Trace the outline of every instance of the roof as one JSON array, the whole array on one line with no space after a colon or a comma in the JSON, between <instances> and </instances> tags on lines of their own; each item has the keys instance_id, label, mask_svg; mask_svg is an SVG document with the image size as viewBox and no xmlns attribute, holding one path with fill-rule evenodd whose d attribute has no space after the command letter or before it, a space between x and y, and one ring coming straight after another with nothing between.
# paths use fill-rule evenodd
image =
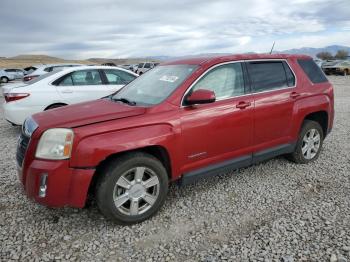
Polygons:
<instances>
[{"instance_id":1,"label":"roof","mask_svg":"<svg viewBox=\"0 0 350 262\"><path fill-rule=\"evenodd\" d=\"M229 61L245 60L264 59L276 59L299 58L310 58L312 57L306 55L286 54L233 54L231 55L220 55L210 56L192 57L184 58L176 60L169 61L161 64L166 65L186 64L197 65L201 65L205 63L211 63Z\"/></svg>"}]
</instances>

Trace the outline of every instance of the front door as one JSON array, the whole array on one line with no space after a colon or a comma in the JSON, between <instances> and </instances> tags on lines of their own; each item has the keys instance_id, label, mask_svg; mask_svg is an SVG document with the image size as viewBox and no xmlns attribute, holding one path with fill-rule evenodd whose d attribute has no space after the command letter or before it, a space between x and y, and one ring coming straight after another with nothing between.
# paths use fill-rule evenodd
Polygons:
<instances>
[{"instance_id":1,"label":"front door","mask_svg":"<svg viewBox=\"0 0 350 262\"><path fill-rule=\"evenodd\" d=\"M188 94L197 89L205 89L214 91L216 98L216 102L208 104L189 106L183 105L180 112L183 142L184 168L183 173L190 171L203 166L215 164L231 159L243 156L251 155L251 151L253 130L253 99L252 95L246 94L244 77L241 62L223 64L215 67L210 70L194 84Z\"/></svg>"}]
</instances>

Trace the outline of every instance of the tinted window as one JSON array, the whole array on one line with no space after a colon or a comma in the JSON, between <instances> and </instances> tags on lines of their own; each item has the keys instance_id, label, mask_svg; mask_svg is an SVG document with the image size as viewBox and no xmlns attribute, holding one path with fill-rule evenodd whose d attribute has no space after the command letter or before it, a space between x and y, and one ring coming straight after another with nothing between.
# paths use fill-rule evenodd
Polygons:
<instances>
[{"instance_id":1,"label":"tinted window","mask_svg":"<svg viewBox=\"0 0 350 262\"><path fill-rule=\"evenodd\" d=\"M257 92L282 88L288 87L287 79L285 70L282 61L269 61L267 62L248 62L247 64L250 77L254 91Z\"/></svg>"},{"instance_id":2,"label":"tinted window","mask_svg":"<svg viewBox=\"0 0 350 262\"><path fill-rule=\"evenodd\" d=\"M101 80L99 72L96 70L84 70L80 71L77 71L72 73L71 76L72 77L73 85L97 85L102 84L102 80Z\"/></svg>"},{"instance_id":3,"label":"tinted window","mask_svg":"<svg viewBox=\"0 0 350 262\"><path fill-rule=\"evenodd\" d=\"M53 67L48 67L43 70L46 72L51 72L53 69Z\"/></svg>"},{"instance_id":4,"label":"tinted window","mask_svg":"<svg viewBox=\"0 0 350 262\"><path fill-rule=\"evenodd\" d=\"M295 77L293 73L288 65L284 60L283 62L284 68L286 73L287 81L288 86L293 87L291 86L295 86Z\"/></svg>"},{"instance_id":5,"label":"tinted window","mask_svg":"<svg viewBox=\"0 0 350 262\"><path fill-rule=\"evenodd\" d=\"M143 63L140 63L138 66L138 68L142 68L143 67Z\"/></svg>"},{"instance_id":6,"label":"tinted window","mask_svg":"<svg viewBox=\"0 0 350 262\"><path fill-rule=\"evenodd\" d=\"M150 68L151 66L151 64L149 63L145 63L144 68Z\"/></svg>"},{"instance_id":7,"label":"tinted window","mask_svg":"<svg viewBox=\"0 0 350 262\"><path fill-rule=\"evenodd\" d=\"M326 82L328 81L322 71L312 59L298 59L298 62L301 67L310 80L314 83L319 83Z\"/></svg>"},{"instance_id":8,"label":"tinted window","mask_svg":"<svg viewBox=\"0 0 350 262\"><path fill-rule=\"evenodd\" d=\"M119 85L123 85L127 84L132 81L136 78L135 76L123 71L119 70L108 69L103 71L105 72L109 84Z\"/></svg>"},{"instance_id":9,"label":"tinted window","mask_svg":"<svg viewBox=\"0 0 350 262\"><path fill-rule=\"evenodd\" d=\"M235 96L244 94L244 81L242 68L241 63L233 63L231 64L227 64L219 66L210 71L196 83L192 90L192 91L200 89L205 89L214 91L217 99L222 99Z\"/></svg>"}]
</instances>

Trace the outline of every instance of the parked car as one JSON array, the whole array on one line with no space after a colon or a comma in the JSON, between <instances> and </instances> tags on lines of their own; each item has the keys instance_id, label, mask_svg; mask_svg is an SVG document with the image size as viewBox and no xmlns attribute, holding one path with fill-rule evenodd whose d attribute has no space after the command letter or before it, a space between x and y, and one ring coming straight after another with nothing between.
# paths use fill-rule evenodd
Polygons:
<instances>
[{"instance_id":1,"label":"parked car","mask_svg":"<svg viewBox=\"0 0 350 262\"><path fill-rule=\"evenodd\" d=\"M146 62L144 63L139 63L135 72L140 75L141 75L151 69L158 65L160 63Z\"/></svg>"},{"instance_id":2,"label":"parked car","mask_svg":"<svg viewBox=\"0 0 350 262\"><path fill-rule=\"evenodd\" d=\"M130 70L136 73L137 72L138 64L133 64L132 66L132 70Z\"/></svg>"},{"instance_id":3,"label":"parked car","mask_svg":"<svg viewBox=\"0 0 350 262\"><path fill-rule=\"evenodd\" d=\"M334 114L334 101L333 88L321 70L308 55L260 55L249 54L186 59L164 63L138 78L113 95L102 99L36 114L26 120L18 144L16 156L20 178L27 196L39 203L52 207L68 206L81 208L85 205L88 195L94 198L101 212L108 218L125 225L140 222L152 216L160 209L166 198L169 181L177 181L181 184L188 184L198 179L220 174L223 170L240 168L263 161L278 155L287 155L293 162L305 164L317 159L321 151L323 141L332 130Z\"/></svg>"},{"instance_id":4,"label":"parked car","mask_svg":"<svg viewBox=\"0 0 350 262\"><path fill-rule=\"evenodd\" d=\"M327 75L334 74L338 74L343 75L345 76L350 74L350 61L335 61L331 63L327 63L322 65L322 69Z\"/></svg>"},{"instance_id":5,"label":"parked car","mask_svg":"<svg viewBox=\"0 0 350 262\"><path fill-rule=\"evenodd\" d=\"M5 119L15 125L22 125L26 117L35 113L67 105L96 99L107 96L117 91L122 87L136 78L136 74L120 68L99 66L82 66L78 67L73 67L56 72L56 71L43 75L28 82L9 85L2 87L5 100L3 106Z\"/></svg>"},{"instance_id":6,"label":"parked car","mask_svg":"<svg viewBox=\"0 0 350 262\"><path fill-rule=\"evenodd\" d=\"M50 72L59 70L59 69L72 67L83 66L80 64L50 64L46 65L38 66L36 70L35 70L29 74L26 75L23 79L24 82L26 82L45 74L49 73Z\"/></svg>"},{"instance_id":7,"label":"parked car","mask_svg":"<svg viewBox=\"0 0 350 262\"><path fill-rule=\"evenodd\" d=\"M323 60L319 59L314 59L314 61L320 68L324 62Z\"/></svg>"},{"instance_id":8,"label":"parked car","mask_svg":"<svg viewBox=\"0 0 350 262\"><path fill-rule=\"evenodd\" d=\"M14 76L9 74L9 73L2 69L0 69L0 83L7 83L12 80L14 80Z\"/></svg>"},{"instance_id":9,"label":"parked car","mask_svg":"<svg viewBox=\"0 0 350 262\"><path fill-rule=\"evenodd\" d=\"M9 69L5 69L3 70L9 74L9 75L13 76L14 79L22 79L24 76L25 75L25 71L22 69L17 69L7 68Z\"/></svg>"},{"instance_id":10,"label":"parked car","mask_svg":"<svg viewBox=\"0 0 350 262\"><path fill-rule=\"evenodd\" d=\"M33 65L35 66L31 66L24 68L25 74L26 75L27 75L38 69L39 66L44 66L42 65Z\"/></svg>"},{"instance_id":11,"label":"parked car","mask_svg":"<svg viewBox=\"0 0 350 262\"><path fill-rule=\"evenodd\" d=\"M106 62L108 63L104 63L101 65L108 66L116 66L116 64L112 62Z\"/></svg>"}]
</instances>

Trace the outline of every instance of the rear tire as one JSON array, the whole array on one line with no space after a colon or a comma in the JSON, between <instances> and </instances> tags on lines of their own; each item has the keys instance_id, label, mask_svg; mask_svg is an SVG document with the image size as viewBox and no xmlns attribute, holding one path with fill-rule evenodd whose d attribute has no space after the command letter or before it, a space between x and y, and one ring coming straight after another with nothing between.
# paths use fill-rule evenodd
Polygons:
<instances>
[{"instance_id":1,"label":"rear tire","mask_svg":"<svg viewBox=\"0 0 350 262\"><path fill-rule=\"evenodd\" d=\"M102 214L109 219L119 224L127 225L142 222L157 213L165 201L168 190L168 176L165 168L160 161L151 155L143 153L132 153L121 156L109 162L102 170L97 181L95 195L97 204Z\"/></svg>"},{"instance_id":2,"label":"rear tire","mask_svg":"<svg viewBox=\"0 0 350 262\"><path fill-rule=\"evenodd\" d=\"M287 154L287 158L292 161L299 164L305 164L316 160L319 156L322 147L324 136L322 128L319 123L309 120L305 120L302 126L296 146L294 152L288 155Z\"/></svg>"},{"instance_id":3,"label":"rear tire","mask_svg":"<svg viewBox=\"0 0 350 262\"><path fill-rule=\"evenodd\" d=\"M6 77L1 77L0 81L1 79L1 83L8 83L9 81L10 80Z\"/></svg>"}]
</instances>

